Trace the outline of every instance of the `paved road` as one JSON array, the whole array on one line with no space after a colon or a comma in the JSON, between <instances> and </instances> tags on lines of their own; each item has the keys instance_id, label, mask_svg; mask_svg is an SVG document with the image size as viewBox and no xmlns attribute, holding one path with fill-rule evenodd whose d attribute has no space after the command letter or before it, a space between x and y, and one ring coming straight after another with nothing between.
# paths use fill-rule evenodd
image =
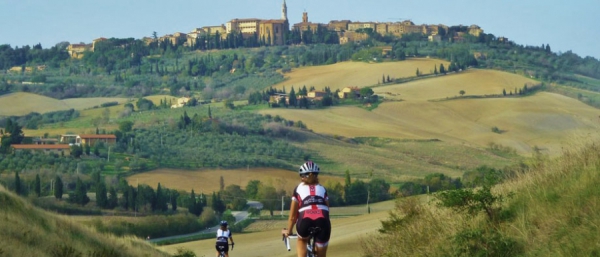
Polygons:
<instances>
[{"instance_id":1,"label":"paved road","mask_svg":"<svg viewBox=\"0 0 600 257\"><path fill-rule=\"evenodd\" d=\"M154 238L147 241L155 243L161 241L174 239L193 236L204 234L213 234L219 228L219 224L215 226L211 227L198 232L186 234L167 237L158 238ZM236 219L236 223L248 218L250 214L246 211L236 211L232 212L232 214ZM250 207L253 207L257 209L261 209L263 208L263 204L259 202L255 201L248 201L247 205Z\"/></svg>"}]
</instances>

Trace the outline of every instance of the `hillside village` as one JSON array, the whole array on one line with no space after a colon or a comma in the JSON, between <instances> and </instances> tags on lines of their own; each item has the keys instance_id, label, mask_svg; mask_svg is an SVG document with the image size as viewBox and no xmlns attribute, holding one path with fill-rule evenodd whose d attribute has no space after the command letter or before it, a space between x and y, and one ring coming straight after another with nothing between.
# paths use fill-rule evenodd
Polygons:
<instances>
[{"instance_id":1,"label":"hillside village","mask_svg":"<svg viewBox=\"0 0 600 257\"><path fill-rule=\"evenodd\" d=\"M346 44L350 42L359 42L367 39L369 30L382 36L388 35L398 37L408 34L417 33L428 36L428 41L437 42L442 41L442 36L447 36L452 42L461 42L466 34L478 37L485 31L477 25L470 25L465 32L457 32L452 35L446 35L449 26L441 24L436 25L428 24L416 25L410 20L391 22L355 21L347 20L331 20L328 24L311 22L307 11L302 13L302 23L290 24L288 18L288 11L286 1L284 0L282 6L281 19L238 18L234 18L224 24L207 26L196 28L187 33L177 32L159 37L156 35L142 39L146 44L168 42L174 45L180 43L186 46L192 46L214 37L225 40L231 37L240 36L245 39L254 38L265 45L284 45L292 32L296 32L301 38L304 31L328 31L335 32L339 44ZM101 37L93 40L91 44L82 43L69 45L67 50L72 58L81 58L85 51L93 51L97 42L107 40L107 38ZM508 41L503 36L499 41Z\"/></svg>"}]
</instances>

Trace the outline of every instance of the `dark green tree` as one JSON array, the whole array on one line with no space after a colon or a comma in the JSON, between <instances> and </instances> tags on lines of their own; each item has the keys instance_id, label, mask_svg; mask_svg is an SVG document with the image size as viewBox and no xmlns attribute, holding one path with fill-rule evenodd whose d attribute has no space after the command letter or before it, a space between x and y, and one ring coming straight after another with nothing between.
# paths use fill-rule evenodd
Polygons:
<instances>
[{"instance_id":1,"label":"dark green tree","mask_svg":"<svg viewBox=\"0 0 600 257\"><path fill-rule=\"evenodd\" d=\"M63 183L60 177L60 176L57 175L55 179L53 189L54 187L54 192L53 192L56 199L62 199L63 191Z\"/></svg>"},{"instance_id":2,"label":"dark green tree","mask_svg":"<svg viewBox=\"0 0 600 257\"><path fill-rule=\"evenodd\" d=\"M295 107L299 106L298 105L296 94L293 86L289 94L289 105Z\"/></svg>"},{"instance_id":3,"label":"dark green tree","mask_svg":"<svg viewBox=\"0 0 600 257\"><path fill-rule=\"evenodd\" d=\"M74 144L74 145L71 146L71 150L70 155L75 158L79 158L83 153L82 147Z\"/></svg>"},{"instance_id":4,"label":"dark green tree","mask_svg":"<svg viewBox=\"0 0 600 257\"><path fill-rule=\"evenodd\" d=\"M170 198L170 202L172 211L176 211L178 206L177 204L177 200L179 196L179 193L175 190L170 190L169 194Z\"/></svg>"},{"instance_id":5,"label":"dark green tree","mask_svg":"<svg viewBox=\"0 0 600 257\"><path fill-rule=\"evenodd\" d=\"M37 197L40 197L41 195L41 180L39 174L36 174L36 177L34 186L35 192Z\"/></svg>"},{"instance_id":6,"label":"dark green tree","mask_svg":"<svg viewBox=\"0 0 600 257\"><path fill-rule=\"evenodd\" d=\"M102 183L97 183L95 187L96 187L96 205L101 208L107 208L108 206L108 202L107 191L105 183L101 182Z\"/></svg>"},{"instance_id":7,"label":"dark green tree","mask_svg":"<svg viewBox=\"0 0 600 257\"><path fill-rule=\"evenodd\" d=\"M223 199L232 210L242 210L246 207L247 201L245 198L245 194L247 194L241 188L239 185L228 185L222 193L222 197Z\"/></svg>"},{"instance_id":8,"label":"dark green tree","mask_svg":"<svg viewBox=\"0 0 600 257\"><path fill-rule=\"evenodd\" d=\"M226 206L222 200L221 197L220 193L216 193L214 191L211 200L211 205L212 209L220 215L221 214L226 210Z\"/></svg>"},{"instance_id":9,"label":"dark green tree","mask_svg":"<svg viewBox=\"0 0 600 257\"><path fill-rule=\"evenodd\" d=\"M15 171L15 180L14 184L15 188L15 193L19 195L22 193L21 181L20 179L19 172L17 171Z\"/></svg>"},{"instance_id":10,"label":"dark green tree","mask_svg":"<svg viewBox=\"0 0 600 257\"><path fill-rule=\"evenodd\" d=\"M134 123L133 121L122 121L120 122L119 123L119 131L123 132L124 133L130 132L132 130Z\"/></svg>"},{"instance_id":11,"label":"dark green tree","mask_svg":"<svg viewBox=\"0 0 600 257\"><path fill-rule=\"evenodd\" d=\"M446 74L446 70L443 64L440 64L440 67L439 72L442 74Z\"/></svg>"},{"instance_id":12,"label":"dark green tree","mask_svg":"<svg viewBox=\"0 0 600 257\"><path fill-rule=\"evenodd\" d=\"M359 90L361 96L369 98L370 97L374 94L374 91L369 87L364 87L360 89L360 92Z\"/></svg>"},{"instance_id":13,"label":"dark green tree","mask_svg":"<svg viewBox=\"0 0 600 257\"><path fill-rule=\"evenodd\" d=\"M163 191L162 187L161 186L159 182L157 187L156 194L156 209L160 211L166 211L168 210L168 206L166 196Z\"/></svg>"},{"instance_id":14,"label":"dark green tree","mask_svg":"<svg viewBox=\"0 0 600 257\"><path fill-rule=\"evenodd\" d=\"M111 209L115 208L118 204L118 197L116 189L114 187L110 187L108 197L108 204L107 208L110 209Z\"/></svg>"},{"instance_id":15,"label":"dark green tree","mask_svg":"<svg viewBox=\"0 0 600 257\"><path fill-rule=\"evenodd\" d=\"M75 191L69 194L69 202L81 205L86 205L90 200L88 196L87 195L87 188L86 186L80 178L77 178L76 187L75 186Z\"/></svg>"},{"instance_id":16,"label":"dark green tree","mask_svg":"<svg viewBox=\"0 0 600 257\"><path fill-rule=\"evenodd\" d=\"M354 182L348 187L347 192L345 196L345 202L349 205L364 204L367 202L368 190L367 184L360 180L358 180Z\"/></svg>"},{"instance_id":17,"label":"dark green tree","mask_svg":"<svg viewBox=\"0 0 600 257\"><path fill-rule=\"evenodd\" d=\"M276 189L272 186L268 186L262 185L259 189L257 194L258 196L258 200L262 203L264 208L270 211L270 215L273 216L273 211L279 207L281 203L280 204L280 199L277 199L277 194L278 196Z\"/></svg>"},{"instance_id":18,"label":"dark green tree","mask_svg":"<svg viewBox=\"0 0 600 257\"><path fill-rule=\"evenodd\" d=\"M257 199L258 189L260 188L261 184L262 183L258 180L251 180L247 183L246 190L246 197L249 199Z\"/></svg>"}]
</instances>

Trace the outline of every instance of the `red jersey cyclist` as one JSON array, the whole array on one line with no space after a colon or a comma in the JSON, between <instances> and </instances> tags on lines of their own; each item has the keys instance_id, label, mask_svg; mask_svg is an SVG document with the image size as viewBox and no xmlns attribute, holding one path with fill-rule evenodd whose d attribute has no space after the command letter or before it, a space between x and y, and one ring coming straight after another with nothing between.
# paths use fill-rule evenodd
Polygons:
<instances>
[{"instance_id":1,"label":"red jersey cyclist","mask_svg":"<svg viewBox=\"0 0 600 257\"><path fill-rule=\"evenodd\" d=\"M320 257L326 257L327 250L331 232L331 225L329 217L329 201L327 191L323 186L319 184L318 176L320 169L316 163L309 161L300 166L299 172L301 179L301 183L295 188L293 193L288 222L287 232L284 236L288 236L295 224L298 236L297 249L297 256L302 257L306 256L306 245L308 241L309 232L309 228L318 226L321 230L315 237L317 255Z\"/></svg>"}]
</instances>

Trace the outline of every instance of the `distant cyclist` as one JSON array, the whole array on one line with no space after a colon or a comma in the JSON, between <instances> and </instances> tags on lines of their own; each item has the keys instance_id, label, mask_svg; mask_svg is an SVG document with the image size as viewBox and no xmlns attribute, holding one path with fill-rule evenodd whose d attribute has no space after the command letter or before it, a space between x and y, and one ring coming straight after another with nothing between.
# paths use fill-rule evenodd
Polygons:
<instances>
[{"instance_id":1,"label":"distant cyclist","mask_svg":"<svg viewBox=\"0 0 600 257\"><path fill-rule=\"evenodd\" d=\"M216 256L218 257L221 251L223 251L225 255L225 257L229 257L228 253L229 249L228 240L230 240L233 247L234 243L231 232L228 228L228 224L227 221L221 221L220 223L220 227L217 231L216 237L217 235L216 248L217 253Z\"/></svg>"},{"instance_id":2,"label":"distant cyclist","mask_svg":"<svg viewBox=\"0 0 600 257\"><path fill-rule=\"evenodd\" d=\"M327 250L331 232L331 225L329 217L329 201L327 191L323 186L319 184L318 176L320 169L316 163L309 161L300 166L299 173L301 178L301 182L294 190L291 204L287 230L285 237L289 236L295 223L298 235L297 250L297 256L302 257L306 256L306 245L308 241L309 232L309 228L314 227L318 227L322 230L317 234L315 238L317 254L320 257L326 257Z\"/></svg>"}]
</instances>

